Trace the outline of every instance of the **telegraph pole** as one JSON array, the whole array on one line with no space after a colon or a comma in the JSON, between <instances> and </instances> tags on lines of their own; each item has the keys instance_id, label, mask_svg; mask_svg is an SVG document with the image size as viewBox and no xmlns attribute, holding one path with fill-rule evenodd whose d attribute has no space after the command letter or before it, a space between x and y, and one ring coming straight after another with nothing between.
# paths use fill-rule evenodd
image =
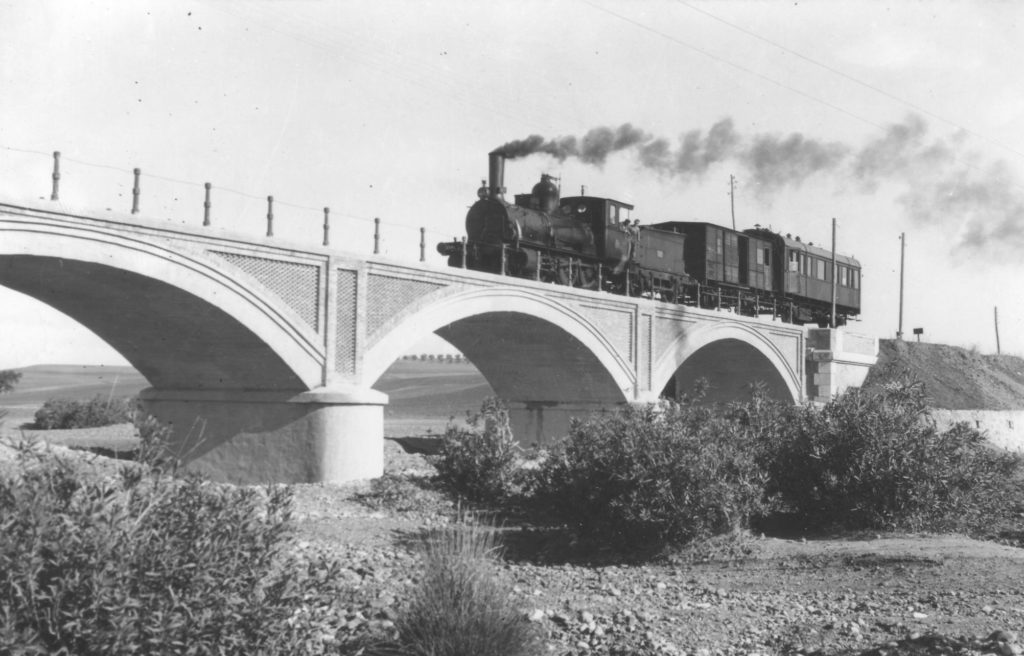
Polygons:
<instances>
[{"instance_id":1,"label":"telegraph pole","mask_svg":"<svg viewBox=\"0 0 1024 656\"><path fill-rule=\"evenodd\" d=\"M836 237L837 227L836 218L832 217L832 241L831 274L832 278L831 285L831 303L830 328L836 328L836 311L837 289L837 275L838 271L836 257Z\"/></svg>"},{"instance_id":2,"label":"telegraph pole","mask_svg":"<svg viewBox=\"0 0 1024 656\"><path fill-rule=\"evenodd\" d=\"M735 214L734 199L734 194L735 178L733 174L730 174L730 200L732 223L732 227L734 231L736 228Z\"/></svg>"},{"instance_id":3,"label":"telegraph pole","mask_svg":"<svg viewBox=\"0 0 1024 656\"><path fill-rule=\"evenodd\" d=\"M904 275L905 247L905 233L901 233L900 239L901 241L900 278L899 299L899 319L897 335L897 340L902 340L903 333L902 329L903 323Z\"/></svg>"},{"instance_id":4,"label":"telegraph pole","mask_svg":"<svg viewBox=\"0 0 1024 656\"><path fill-rule=\"evenodd\" d=\"M995 333L997 348L997 355L1001 354L1000 343L999 331L998 318L998 309L997 305L994 309Z\"/></svg>"}]
</instances>

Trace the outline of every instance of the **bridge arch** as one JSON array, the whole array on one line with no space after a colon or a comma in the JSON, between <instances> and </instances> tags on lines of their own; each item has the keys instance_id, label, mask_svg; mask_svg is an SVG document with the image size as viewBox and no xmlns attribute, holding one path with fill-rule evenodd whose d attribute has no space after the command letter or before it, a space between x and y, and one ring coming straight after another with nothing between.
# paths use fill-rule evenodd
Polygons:
<instances>
[{"instance_id":1,"label":"bridge arch","mask_svg":"<svg viewBox=\"0 0 1024 656\"><path fill-rule=\"evenodd\" d=\"M653 374L655 389L673 388L680 393L689 391L698 379L705 378L710 384L707 399L711 401L730 401L748 397L751 382L763 382L770 397L795 402L802 401L800 374L795 371L785 356L763 331L739 322L708 322L678 337L661 355L656 362Z\"/></svg>"},{"instance_id":2,"label":"bridge arch","mask_svg":"<svg viewBox=\"0 0 1024 656\"><path fill-rule=\"evenodd\" d=\"M323 385L323 359L315 334L277 305L262 298L260 290L254 290L233 271L220 267L210 257L167 247L161 241L90 227L35 220L28 222L7 221L0 229L0 284L40 300L79 322L113 347L144 375L155 389L305 391Z\"/></svg>"},{"instance_id":3,"label":"bridge arch","mask_svg":"<svg viewBox=\"0 0 1024 656\"><path fill-rule=\"evenodd\" d=\"M621 358L599 329L569 307L532 291L508 287L467 290L435 300L428 299L395 318L389 331L366 352L362 378L371 385L409 346L430 333L441 336L462 352L481 372L499 397L517 402L616 404L633 399L634 379L629 363Z\"/></svg>"}]
</instances>

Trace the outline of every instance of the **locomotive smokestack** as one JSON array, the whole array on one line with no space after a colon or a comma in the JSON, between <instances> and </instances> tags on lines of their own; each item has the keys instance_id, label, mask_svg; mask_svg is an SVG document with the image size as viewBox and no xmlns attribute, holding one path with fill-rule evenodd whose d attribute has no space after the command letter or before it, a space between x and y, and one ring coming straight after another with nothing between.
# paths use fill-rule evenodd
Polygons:
<instances>
[{"instance_id":1,"label":"locomotive smokestack","mask_svg":"<svg viewBox=\"0 0 1024 656\"><path fill-rule=\"evenodd\" d=\"M497 199L502 198L505 192L504 181L504 171L505 155L498 151L494 151L489 154L489 183L488 194L491 199Z\"/></svg>"}]
</instances>

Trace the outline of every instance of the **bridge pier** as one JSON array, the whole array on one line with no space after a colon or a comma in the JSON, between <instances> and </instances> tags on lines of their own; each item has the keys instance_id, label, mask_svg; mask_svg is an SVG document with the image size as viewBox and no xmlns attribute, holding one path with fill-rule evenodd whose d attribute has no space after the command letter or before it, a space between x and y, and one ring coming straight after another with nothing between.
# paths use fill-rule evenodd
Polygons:
<instances>
[{"instance_id":1,"label":"bridge pier","mask_svg":"<svg viewBox=\"0 0 1024 656\"><path fill-rule=\"evenodd\" d=\"M570 402L513 402L508 402L510 422L514 437L524 446L536 445L541 446L551 445L569 433L571 418L584 420L594 414L613 412L626 404L607 403Z\"/></svg>"},{"instance_id":2,"label":"bridge pier","mask_svg":"<svg viewBox=\"0 0 1024 656\"><path fill-rule=\"evenodd\" d=\"M167 448L189 468L212 480L239 484L328 482L335 483L379 477L383 474L383 407L387 402L387 395L368 388L334 387L302 392L196 390L161 390L150 388L139 394L144 410L172 428Z\"/></svg>"}]
</instances>

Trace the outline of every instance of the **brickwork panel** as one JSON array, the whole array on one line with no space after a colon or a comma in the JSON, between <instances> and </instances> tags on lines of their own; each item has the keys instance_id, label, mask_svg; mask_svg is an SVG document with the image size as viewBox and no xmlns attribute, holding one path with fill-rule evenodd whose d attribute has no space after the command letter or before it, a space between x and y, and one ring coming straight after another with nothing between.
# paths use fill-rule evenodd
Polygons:
<instances>
[{"instance_id":1,"label":"brickwork panel","mask_svg":"<svg viewBox=\"0 0 1024 656\"><path fill-rule=\"evenodd\" d=\"M646 315L641 318L641 323L643 332L640 346L645 357L641 374L642 387L646 390L650 391L652 387L654 351L654 329L653 316Z\"/></svg>"},{"instance_id":2,"label":"brickwork panel","mask_svg":"<svg viewBox=\"0 0 1024 656\"><path fill-rule=\"evenodd\" d=\"M692 320L675 319L662 317L655 318L655 336L654 357L656 361L666 354L675 342L687 332L691 330L695 322Z\"/></svg>"},{"instance_id":3,"label":"brickwork panel","mask_svg":"<svg viewBox=\"0 0 1024 656\"><path fill-rule=\"evenodd\" d=\"M627 358L630 363L634 362L636 355L633 348L633 312L629 310L618 310L585 305L580 308L589 321L590 320L619 353Z\"/></svg>"},{"instance_id":4,"label":"brickwork panel","mask_svg":"<svg viewBox=\"0 0 1024 656\"><path fill-rule=\"evenodd\" d=\"M320 302L320 271L319 266L220 251L209 251L254 278L277 296L297 313L301 319L315 331L319 331Z\"/></svg>"},{"instance_id":5,"label":"brickwork panel","mask_svg":"<svg viewBox=\"0 0 1024 656\"><path fill-rule=\"evenodd\" d=\"M336 332L335 369L342 374L354 374L356 362L357 310L357 272L353 270L338 269L337 274L336 299Z\"/></svg>"},{"instance_id":6,"label":"brickwork panel","mask_svg":"<svg viewBox=\"0 0 1024 656\"><path fill-rule=\"evenodd\" d=\"M801 352L799 335L781 333L768 330L765 334L769 340L780 352L785 360L794 366L794 371L798 371L797 365L806 355Z\"/></svg>"},{"instance_id":7,"label":"brickwork panel","mask_svg":"<svg viewBox=\"0 0 1024 656\"><path fill-rule=\"evenodd\" d=\"M380 338L381 328L408 306L442 287L439 283L428 282L378 274L371 274L368 279L367 299L368 303L366 334L370 346Z\"/></svg>"}]
</instances>

